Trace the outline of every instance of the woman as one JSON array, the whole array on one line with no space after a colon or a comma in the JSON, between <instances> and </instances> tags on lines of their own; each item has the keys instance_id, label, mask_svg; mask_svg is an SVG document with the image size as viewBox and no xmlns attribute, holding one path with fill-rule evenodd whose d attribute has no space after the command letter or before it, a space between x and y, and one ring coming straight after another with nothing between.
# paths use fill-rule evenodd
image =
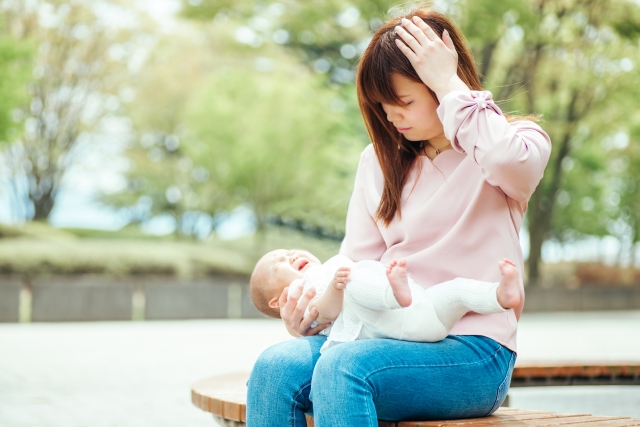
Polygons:
<instances>
[{"instance_id":1,"label":"woman","mask_svg":"<svg viewBox=\"0 0 640 427\"><path fill-rule=\"evenodd\" d=\"M340 253L355 261L371 259L386 263L393 258L406 258L410 275L425 288L461 276L495 283L500 274L495 261L506 257L515 261L522 278L523 262L518 233L528 201L541 178L551 150L548 135L533 122L503 115L487 91L482 91L472 57L459 30L445 16L426 8L389 22L377 31L360 61L357 84L359 104L373 144L362 152L347 216L346 234ZM492 315L467 314L457 323L447 338L435 344L373 339L344 343L320 357L319 350L326 337L315 335L328 325L310 326L317 315L301 316L314 293L280 297L281 314L290 332L299 339L278 344L265 351L257 361L248 383L247 426L306 426L304 413L313 412L316 426L377 426L377 419L400 420L457 418L487 416L498 408L506 396L515 360L517 320L522 312L524 293L520 282L522 304L515 309Z\"/></svg>"}]
</instances>

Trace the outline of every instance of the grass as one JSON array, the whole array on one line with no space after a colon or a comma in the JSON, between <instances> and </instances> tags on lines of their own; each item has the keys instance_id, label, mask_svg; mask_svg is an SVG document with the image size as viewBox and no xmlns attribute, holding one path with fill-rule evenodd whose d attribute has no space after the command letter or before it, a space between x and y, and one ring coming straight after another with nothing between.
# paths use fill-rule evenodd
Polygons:
<instances>
[{"instance_id":1,"label":"grass","mask_svg":"<svg viewBox=\"0 0 640 427\"><path fill-rule=\"evenodd\" d=\"M282 228L268 228L264 234L232 240L212 239L206 242L172 235L166 236L152 236L142 234L138 227L130 226L114 232L95 230L73 229L55 229L46 224L34 222L19 228L0 225L0 274L15 274L28 277L58 274L65 275L88 274L100 274L119 277L134 275L170 275L188 278L219 274L249 275L255 263L264 253L277 248L299 248L308 250L324 262L339 252L340 242L312 238L293 230ZM617 267L600 266L595 264L562 262L553 264L542 264L541 269L543 287L557 286L575 288L585 285L616 286L622 285L636 286L640 284L640 270L619 271Z\"/></svg>"},{"instance_id":2,"label":"grass","mask_svg":"<svg viewBox=\"0 0 640 427\"><path fill-rule=\"evenodd\" d=\"M0 274L15 274L29 277L58 274L65 275L88 274L100 274L119 277L133 275L152 274L196 277L217 274L233 274L246 275L250 274L257 259L269 250L280 248L303 248L310 251L323 261L336 254L340 243L309 238L297 232L278 228L270 229L260 236L252 236L230 241L215 239L206 242L170 236L166 237L138 236L138 231L132 228L113 232L86 230L59 230L40 223L31 223L21 228L0 226Z\"/></svg>"}]
</instances>

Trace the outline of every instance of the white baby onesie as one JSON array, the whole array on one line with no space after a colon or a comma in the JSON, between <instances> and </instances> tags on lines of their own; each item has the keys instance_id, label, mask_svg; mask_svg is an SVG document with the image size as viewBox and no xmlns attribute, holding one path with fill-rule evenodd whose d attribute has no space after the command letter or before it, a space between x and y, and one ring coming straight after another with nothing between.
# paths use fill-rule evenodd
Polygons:
<instances>
[{"instance_id":1,"label":"white baby onesie","mask_svg":"<svg viewBox=\"0 0 640 427\"><path fill-rule=\"evenodd\" d=\"M484 282L471 279L458 278L424 289L409 278L409 284L413 300L409 307L403 308L398 304L386 276L386 267L380 262L367 260L356 263L341 255L336 255L320 266L311 267L302 278L291 283L289 295L296 286L303 285L303 293L315 286L317 297L324 293L331 282L338 268L345 266L351 267L350 281L347 283L342 311L331 327L321 332L329 337L321 349L321 353L339 343L368 338L387 338L420 342L435 342L444 339L455 324L463 315L470 311L482 314L498 313L505 311L497 301L496 291L498 283Z\"/></svg>"}]
</instances>

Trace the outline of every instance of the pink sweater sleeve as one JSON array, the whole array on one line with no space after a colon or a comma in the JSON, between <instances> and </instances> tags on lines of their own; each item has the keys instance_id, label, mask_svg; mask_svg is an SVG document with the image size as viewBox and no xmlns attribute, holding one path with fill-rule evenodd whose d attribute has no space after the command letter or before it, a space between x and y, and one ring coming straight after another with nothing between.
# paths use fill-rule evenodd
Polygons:
<instances>
[{"instance_id":1,"label":"pink sweater sleeve","mask_svg":"<svg viewBox=\"0 0 640 427\"><path fill-rule=\"evenodd\" d=\"M362 152L356 175L354 189L349 203L346 221L346 233L339 252L356 263L362 260L380 260L387 248L379 229L367 206L366 191L372 191L373 185L367 185L367 180L373 179L373 162L376 157L371 145Z\"/></svg>"},{"instance_id":2,"label":"pink sweater sleeve","mask_svg":"<svg viewBox=\"0 0 640 427\"><path fill-rule=\"evenodd\" d=\"M527 202L542 178L544 169L549 159L551 148L550 138L537 124L526 120L509 123L492 99L492 94L488 91L471 91L471 94L455 91L446 95L441 101L437 113L444 127L445 136L450 140L454 149L472 156L482 169L484 177L489 184L501 188L506 195L520 202Z\"/></svg>"}]
</instances>

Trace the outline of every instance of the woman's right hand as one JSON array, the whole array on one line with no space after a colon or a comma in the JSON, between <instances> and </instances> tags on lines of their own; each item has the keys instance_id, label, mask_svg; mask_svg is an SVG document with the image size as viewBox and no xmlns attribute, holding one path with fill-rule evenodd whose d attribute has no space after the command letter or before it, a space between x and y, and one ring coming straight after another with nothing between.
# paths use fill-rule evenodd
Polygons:
<instances>
[{"instance_id":1,"label":"woman's right hand","mask_svg":"<svg viewBox=\"0 0 640 427\"><path fill-rule=\"evenodd\" d=\"M311 328L311 324L315 321L318 316L318 312L315 307L311 309L307 317L304 317L305 310L317 292L312 288L302 295L302 286L293 291L291 296L288 296L288 286L283 291L279 300L280 314L289 333L295 337L315 335L330 326L330 323L324 324Z\"/></svg>"}]
</instances>

